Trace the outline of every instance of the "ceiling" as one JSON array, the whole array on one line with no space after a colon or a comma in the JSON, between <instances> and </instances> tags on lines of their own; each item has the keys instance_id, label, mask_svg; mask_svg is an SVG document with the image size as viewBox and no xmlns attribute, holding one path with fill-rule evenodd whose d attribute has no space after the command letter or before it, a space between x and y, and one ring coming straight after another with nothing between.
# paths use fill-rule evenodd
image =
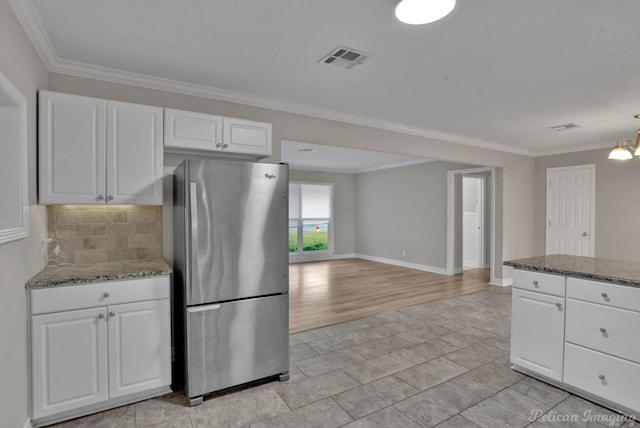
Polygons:
<instances>
[{"instance_id":1,"label":"ceiling","mask_svg":"<svg viewBox=\"0 0 640 428\"><path fill-rule=\"evenodd\" d=\"M501 0L459 0L452 14L437 22L421 26L402 25L392 15L397 0L54 0L9 0L50 71L108 80L310 115L533 156L612 146L619 137L633 137L640 122L632 116L640 112L640 0L547 0L525 1ZM365 63L348 70L317 62L340 44L371 55ZM574 122L579 127L555 132L549 127Z\"/></svg>"}]
</instances>

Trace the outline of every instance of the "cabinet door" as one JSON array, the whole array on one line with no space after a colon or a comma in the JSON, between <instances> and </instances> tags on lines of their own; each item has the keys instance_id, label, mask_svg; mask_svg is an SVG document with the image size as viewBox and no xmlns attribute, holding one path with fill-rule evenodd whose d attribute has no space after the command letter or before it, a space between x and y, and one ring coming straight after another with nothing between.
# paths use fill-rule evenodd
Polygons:
<instances>
[{"instance_id":1,"label":"cabinet door","mask_svg":"<svg viewBox=\"0 0 640 428\"><path fill-rule=\"evenodd\" d=\"M119 102L107 101L107 203L120 204L162 205L162 188L163 164L162 141L163 137L162 124L162 108Z\"/></svg>"},{"instance_id":2,"label":"cabinet door","mask_svg":"<svg viewBox=\"0 0 640 428\"><path fill-rule=\"evenodd\" d=\"M517 289L513 289L512 302L511 362L517 365L552 379L562 381L564 338L564 323L565 315L564 298Z\"/></svg>"},{"instance_id":3,"label":"cabinet door","mask_svg":"<svg viewBox=\"0 0 640 428\"><path fill-rule=\"evenodd\" d=\"M191 150L212 151L218 151L222 150L222 126L223 118L220 116L184 111L171 109L164 109L164 127L165 131L164 142L164 149L170 151L187 151Z\"/></svg>"},{"instance_id":4,"label":"cabinet door","mask_svg":"<svg viewBox=\"0 0 640 428\"><path fill-rule=\"evenodd\" d=\"M105 145L106 101L98 99L44 91L39 91L39 203L44 204L69 203L88 204L103 204L105 196Z\"/></svg>"},{"instance_id":5,"label":"cabinet door","mask_svg":"<svg viewBox=\"0 0 640 428\"><path fill-rule=\"evenodd\" d=\"M271 139L272 131L272 124L239 119L224 117L223 150L229 152L270 156L272 151L272 143Z\"/></svg>"},{"instance_id":6,"label":"cabinet door","mask_svg":"<svg viewBox=\"0 0 640 428\"><path fill-rule=\"evenodd\" d=\"M36 419L79 407L105 401L108 397L107 370L107 327L104 307L33 316L31 328L32 350L32 418Z\"/></svg>"},{"instance_id":7,"label":"cabinet door","mask_svg":"<svg viewBox=\"0 0 640 428\"><path fill-rule=\"evenodd\" d=\"M171 381L171 339L169 299L108 306L109 377L109 397L113 398L170 385Z\"/></svg>"}]
</instances>

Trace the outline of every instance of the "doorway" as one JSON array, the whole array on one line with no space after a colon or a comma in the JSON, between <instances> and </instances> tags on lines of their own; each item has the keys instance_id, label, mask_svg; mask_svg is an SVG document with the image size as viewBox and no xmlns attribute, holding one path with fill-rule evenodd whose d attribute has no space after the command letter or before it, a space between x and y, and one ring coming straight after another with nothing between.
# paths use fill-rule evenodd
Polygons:
<instances>
[{"instance_id":1,"label":"doorway","mask_svg":"<svg viewBox=\"0 0 640 428\"><path fill-rule=\"evenodd\" d=\"M486 179L485 175L479 174L463 174L462 179L462 264L463 270L481 269L487 267L486 262L488 258L485 243L487 240L485 236L485 223L487 216L485 210L487 205L485 201L485 193Z\"/></svg>"}]
</instances>

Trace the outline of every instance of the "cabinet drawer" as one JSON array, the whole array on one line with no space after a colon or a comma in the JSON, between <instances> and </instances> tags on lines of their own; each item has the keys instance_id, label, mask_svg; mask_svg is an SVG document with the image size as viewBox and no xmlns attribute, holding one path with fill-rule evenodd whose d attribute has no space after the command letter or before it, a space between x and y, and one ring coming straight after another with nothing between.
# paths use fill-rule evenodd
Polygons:
<instances>
[{"instance_id":1,"label":"cabinet drawer","mask_svg":"<svg viewBox=\"0 0 640 428\"><path fill-rule=\"evenodd\" d=\"M567 299L566 326L565 338L569 342L640 363L640 313L571 299Z\"/></svg>"},{"instance_id":2,"label":"cabinet drawer","mask_svg":"<svg viewBox=\"0 0 640 428\"><path fill-rule=\"evenodd\" d=\"M575 387L635 411L640 411L640 365L591 350L567 343L565 346L564 383Z\"/></svg>"},{"instance_id":3,"label":"cabinet drawer","mask_svg":"<svg viewBox=\"0 0 640 428\"><path fill-rule=\"evenodd\" d=\"M169 276L153 277L119 281L113 281L37 289L31 289L31 315L79 309L148 300L170 298Z\"/></svg>"},{"instance_id":4,"label":"cabinet drawer","mask_svg":"<svg viewBox=\"0 0 640 428\"><path fill-rule=\"evenodd\" d=\"M640 311L640 288L631 286L626 286L574 278L567 278L567 297L606 305L631 310Z\"/></svg>"},{"instance_id":5,"label":"cabinet drawer","mask_svg":"<svg viewBox=\"0 0 640 428\"><path fill-rule=\"evenodd\" d=\"M563 276L547 274L533 271L518 270L514 270L513 274L514 282L514 287L517 288L533 291L560 296L564 297L565 293L565 277Z\"/></svg>"}]
</instances>

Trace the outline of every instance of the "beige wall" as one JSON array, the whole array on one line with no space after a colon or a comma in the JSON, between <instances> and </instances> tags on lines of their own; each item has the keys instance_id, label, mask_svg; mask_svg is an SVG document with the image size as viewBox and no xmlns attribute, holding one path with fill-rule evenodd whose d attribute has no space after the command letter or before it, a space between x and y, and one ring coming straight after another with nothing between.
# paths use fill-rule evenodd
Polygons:
<instances>
[{"instance_id":1,"label":"beige wall","mask_svg":"<svg viewBox=\"0 0 640 428\"><path fill-rule=\"evenodd\" d=\"M469 165L438 161L360 174L357 177L357 253L365 255L401 261L445 270L447 253L447 171L467 168Z\"/></svg>"},{"instance_id":2,"label":"beige wall","mask_svg":"<svg viewBox=\"0 0 640 428\"><path fill-rule=\"evenodd\" d=\"M333 173L313 171L290 170L290 181L324 183L334 183L333 205L334 225L334 255L338 256L343 255L352 255L355 253L356 209L356 176L353 174Z\"/></svg>"},{"instance_id":3,"label":"beige wall","mask_svg":"<svg viewBox=\"0 0 640 428\"><path fill-rule=\"evenodd\" d=\"M24 283L41 269L43 261L40 255L40 237L46 234L46 210L36 205L36 89L47 87L47 72L8 4L6 0L0 0L0 69L18 90L26 97L28 105L28 154L29 172L30 234L28 238L0 246L0 386L0 426L21 428L28 419L28 388L27 365L26 294Z\"/></svg>"},{"instance_id":4,"label":"beige wall","mask_svg":"<svg viewBox=\"0 0 640 428\"><path fill-rule=\"evenodd\" d=\"M595 164L595 257L634 260L640 260L639 246L640 238L640 228L636 227L640 216L640 193L637 189L640 179L640 160L635 159L623 162L607 159L610 148L535 158L535 252L543 255L545 250L546 192L546 169L554 167Z\"/></svg>"}]
</instances>

